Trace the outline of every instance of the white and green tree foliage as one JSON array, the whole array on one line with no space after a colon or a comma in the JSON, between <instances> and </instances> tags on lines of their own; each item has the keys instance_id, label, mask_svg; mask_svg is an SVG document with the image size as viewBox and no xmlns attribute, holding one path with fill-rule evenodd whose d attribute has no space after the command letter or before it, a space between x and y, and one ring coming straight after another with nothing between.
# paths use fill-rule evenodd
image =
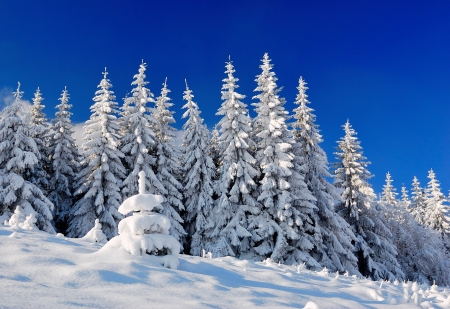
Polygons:
<instances>
[{"instance_id":1,"label":"white and green tree foliage","mask_svg":"<svg viewBox=\"0 0 450 309\"><path fill-rule=\"evenodd\" d=\"M260 239L254 249L261 258L269 257L276 261L295 262L291 259L301 262L308 258L302 254L288 253L296 248L291 246L288 242L294 242L302 236L300 229L303 225L302 218L298 210L294 207L293 202L295 198L291 192L291 185L288 180L292 176L293 160L292 145L293 141L290 137L286 122L289 113L284 109L285 100L278 95L281 90L276 84L277 78L272 70L273 66L267 52L263 57L261 66L262 72L256 77L257 86L255 90L258 94L252 97L258 101L252 104L257 114L253 122L254 137L256 145L256 151L255 158L259 165L261 176L259 177L258 200L261 204L261 213L252 222L250 227L255 229L256 234Z\"/></svg>"},{"instance_id":2,"label":"white and green tree foliage","mask_svg":"<svg viewBox=\"0 0 450 309\"><path fill-rule=\"evenodd\" d=\"M163 208L162 213L166 215L171 221L170 234L178 240L186 233L181 224L183 222L180 216L180 212L184 210L185 208L182 202L183 198L183 186L179 181L181 171L181 167L178 160L179 154L177 150L173 144L173 140L175 136L175 129L170 124L175 123L173 116L173 112L168 109L173 106L168 95L170 91L167 87L167 80L163 85L160 96L156 99L156 108L154 111L154 117L156 120L156 125L154 128L157 145L156 146L156 164L155 171L156 177L166 191L159 192L165 198L161 205Z\"/></svg>"},{"instance_id":3,"label":"white and green tree foliage","mask_svg":"<svg viewBox=\"0 0 450 309\"><path fill-rule=\"evenodd\" d=\"M188 118L183 126L184 131L183 136L182 151L182 155L181 159L183 171L183 181L186 211L185 216L185 224L188 235L188 245L190 254L200 256L202 251L206 246L207 233L214 227L210 217L213 206L213 179L215 175L215 166L210 156L209 139L209 131L203 123L198 106L193 100L193 95L186 82L186 87L183 98L187 103L182 108L186 110L181 118Z\"/></svg>"},{"instance_id":4,"label":"white and green tree foliage","mask_svg":"<svg viewBox=\"0 0 450 309\"><path fill-rule=\"evenodd\" d=\"M444 205L447 201L445 195L441 191L439 182L436 178L434 171L431 169L428 174L428 177L430 180L425 191L426 196L424 212L423 217L423 225L437 231L443 235L448 235L450 232L450 217L448 211L448 206Z\"/></svg>"},{"instance_id":5,"label":"white and green tree foliage","mask_svg":"<svg viewBox=\"0 0 450 309\"><path fill-rule=\"evenodd\" d=\"M249 216L256 215L260 212L255 196L256 184L254 180L259 176L256 159L248 152L253 143L249 137L251 119L248 116L247 105L241 101L246 97L236 91L238 79L232 75L235 71L231 61L226 62L226 71L227 77L223 79L222 94L223 103L216 114L222 117L218 124L220 132L217 149L218 156L221 160L219 176L217 183L217 190L218 198L215 203L214 211L206 214L207 236L210 236L208 247L215 257L230 255L241 257L252 258L256 254L252 251L255 243L262 238L253 230L249 230ZM214 220L214 232L208 232L211 228L210 219Z\"/></svg>"},{"instance_id":6,"label":"white and green tree foliage","mask_svg":"<svg viewBox=\"0 0 450 309\"><path fill-rule=\"evenodd\" d=\"M121 181L124 177L125 171L121 161L124 155L118 148L119 138L118 132L119 128L116 115L118 111L114 93L110 89L112 85L107 77L106 68L100 83L93 99L94 103L91 107L91 116L84 127L84 142L82 146L83 151L82 155L81 170L78 176L76 193L80 198L70 211L70 218L68 232L68 237L83 237L94 225L95 219L98 218L104 233L109 239L117 235L117 224L123 217L117 210L123 200L120 191Z\"/></svg>"},{"instance_id":7,"label":"white and green tree foliage","mask_svg":"<svg viewBox=\"0 0 450 309\"><path fill-rule=\"evenodd\" d=\"M38 88L34 94L33 103L31 107L30 120L30 129L32 133L32 137L34 140L41 156L36 165L31 170L28 180L39 187L45 195L50 192L49 187L49 182L50 178L49 173L51 169L51 165L50 158L51 156L49 144L50 134L50 125L43 110L45 106L41 104L43 98L39 88Z\"/></svg>"},{"instance_id":8,"label":"white and green tree foliage","mask_svg":"<svg viewBox=\"0 0 450 309\"><path fill-rule=\"evenodd\" d=\"M404 277L396 258L397 250L391 240L392 235L389 230L385 225L381 218L383 210L383 206L375 201L375 195L371 187L367 181L371 176L370 172L366 169L369 163L363 155L362 148L354 130L348 121L344 126L345 136L338 141L338 152L336 152L337 160L335 174L336 179L335 186L342 191L341 197L342 201L335 209L351 226L356 237L354 244L355 249L354 253L358 259L358 267L361 274L365 276L369 276L376 280L383 278L388 280L401 279Z\"/></svg>"},{"instance_id":9,"label":"white and green tree foliage","mask_svg":"<svg viewBox=\"0 0 450 309\"><path fill-rule=\"evenodd\" d=\"M52 164L51 168L50 191L49 198L55 206L54 214L55 226L60 233L66 233L68 218L69 211L73 203L74 184L77 170L77 162L79 155L77 146L73 137L74 132L70 117L72 116L71 110L72 106L69 102L69 93L65 87L59 99L60 104L56 106L58 110L55 115L52 130L54 134L50 140L51 160Z\"/></svg>"},{"instance_id":10,"label":"white and green tree foliage","mask_svg":"<svg viewBox=\"0 0 450 309\"><path fill-rule=\"evenodd\" d=\"M27 215L34 213L37 220L37 225L39 229L52 233L55 232L51 223L52 219L53 204L46 198L40 188L26 179L30 172L38 163L41 157L38 147L33 137L33 132L30 127L24 123L24 119L21 118L21 100L23 93L20 89L20 82L14 95L15 99L13 103L2 111L2 119L0 123L0 214L12 214L18 206L21 212Z\"/></svg>"},{"instance_id":11,"label":"white and green tree foliage","mask_svg":"<svg viewBox=\"0 0 450 309\"><path fill-rule=\"evenodd\" d=\"M155 103L154 96L146 86L148 83L145 79L146 63L142 62L140 66L138 74L134 75L134 81L130 84L134 86L131 92L131 95L126 97L122 108L121 127L122 138L121 139L121 150L125 157L126 178L123 182L122 193L124 198L137 194L138 180L138 173L143 170L146 175L146 191L152 194L167 194L166 190L154 173L156 169L156 154L157 144L154 129L158 126L156 120L152 115L155 109L146 105L149 103Z\"/></svg>"},{"instance_id":12,"label":"white and green tree foliage","mask_svg":"<svg viewBox=\"0 0 450 309\"><path fill-rule=\"evenodd\" d=\"M313 109L309 107L306 83L301 76L299 80L298 92L295 103L299 106L294 109L293 135L295 142L293 147L294 159L294 170L302 177L296 181L291 181L291 185L295 183L292 191L296 197L294 204L302 214L306 214L306 218L303 223L313 245L312 251L322 266L334 271L341 271L347 270L354 273L357 268L357 260L353 253L354 249L352 243L354 236L348 223L334 211L334 201L340 199L336 189L327 179L332 177L328 170L328 162L326 154L320 146L323 139L315 122L316 118ZM315 232L318 237L314 237ZM313 221L314 225L309 224Z\"/></svg>"},{"instance_id":13,"label":"white and green tree foliage","mask_svg":"<svg viewBox=\"0 0 450 309\"><path fill-rule=\"evenodd\" d=\"M393 187L390 173L388 172L386 175L386 182L383 188L381 200L385 203L391 205L396 205L397 201L397 197L396 199L397 194L396 189Z\"/></svg>"}]
</instances>

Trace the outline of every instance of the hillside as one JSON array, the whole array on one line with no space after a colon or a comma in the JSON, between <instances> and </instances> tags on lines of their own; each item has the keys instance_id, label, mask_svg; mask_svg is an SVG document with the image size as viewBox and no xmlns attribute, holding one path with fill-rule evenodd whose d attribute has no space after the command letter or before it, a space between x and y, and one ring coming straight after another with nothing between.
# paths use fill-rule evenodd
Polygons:
<instances>
[{"instance_id":1,"label":"hillside","mask_svg":"<svg viewBox=\"0 0 450 309\"><path fill-rule=\"evenodd\" d=\"M210 259L181 255L178 270L167 269L155 264L151 257L135 257L121 250L101 250L101 245L84 240L51 235L40 231L31 232L0 226L0 246L2 253L0 263L0 308L9 308L201 308L284 308L414 308L413 300L405 302L404 293L406 289L411 296L413 286L410 282L405 289L404 284L383 283L349 277L323 272L316 273L296 267L262 262L241 261L231 257ZM421 286L424 292L421 304L423 308L450 308L450 291L441 287L432 293L427 286Z\"/></svg>"}]
</instances>

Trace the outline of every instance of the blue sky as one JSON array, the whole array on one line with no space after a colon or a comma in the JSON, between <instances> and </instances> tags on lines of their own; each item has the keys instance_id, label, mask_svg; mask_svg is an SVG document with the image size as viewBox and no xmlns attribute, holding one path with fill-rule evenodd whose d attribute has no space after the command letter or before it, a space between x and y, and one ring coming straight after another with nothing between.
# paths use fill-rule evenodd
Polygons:
<instances>
[{"instance_id":1,"label":"blue sky","mask_svg":"<svg viewBox=\"0 0 450 309\"><path fill-rule=\"evenodd\" d=\"M94 94L106 65L119 102L131 88L132 78L143 58L148 65L147 75L150 89L157 95L166 76L175 107L177 128L185 122L181 118L182 94L186 78L208 126L212 127L219 119L215 114L221 103L220 94L226 59L231 55L239 80L240 92L248 96L244 102L250 105L261 58L268 51L287 102L286 109L292 111L299 76L303 76L310 88L308 93L324 138L323 147L333 163L336 142L343 134L341 126L348 118L358 133L365 154L372 163L368 168L375 176L371 181L377 193L381 190L386 172L390 171L398 192L403 182L409 190L414 174L425 186L428 169L434 169L445 193L450 189L450 38L450 1L357 1L86 1L3 1L0 11L0 91L11 91L21 81L25 99L31 99L37 87L41 88L48 117L53 117L58 99L64 86L68 88L73 106L73 122L87 121Z\"/></svg>"}]
</instances>

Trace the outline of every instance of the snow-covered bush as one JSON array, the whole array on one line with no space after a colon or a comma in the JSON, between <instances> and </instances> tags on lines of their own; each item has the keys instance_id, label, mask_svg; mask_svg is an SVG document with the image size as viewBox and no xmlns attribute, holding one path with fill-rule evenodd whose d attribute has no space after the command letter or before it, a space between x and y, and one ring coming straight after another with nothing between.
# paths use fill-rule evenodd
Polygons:
<instances>
[{"instance_id":1,"label":"snow-covered bush","mask_svg":"<svg viewBox=\"0 0 450 309\"><path fill-rule=\"evenodd\" d=\"M105 234L104 234L102 230L102 226L98 219L96 219L95 222L94 226L82 239L98 243L102 243L102 244L107 242L107 238Z\"/></svg>"},{"instance_id":2,"label":"snow-covered bush","mask_svg":"<svg viewBox=\"0 0 450 309\"><path fill-rule=\"evenodd\" d=\"M103 248L106 250L117 248L122 248L133 255L140 255L147 254L152 256L159 261L161 265L174 269L178 268L178 255L180 251L181 245L173 236L169 235L169 230L171 225L169 219L164 215L151 211L155 209L162 209L161 204L164 199L161 195L145 194L145 172L141 171L139 174L139 194L130 197L124 201L118 210L121 214L126 215L132 212L133 214L125 218L119 222L118 229L119 235L110 240Z\"/></svg>"}]
</instances>

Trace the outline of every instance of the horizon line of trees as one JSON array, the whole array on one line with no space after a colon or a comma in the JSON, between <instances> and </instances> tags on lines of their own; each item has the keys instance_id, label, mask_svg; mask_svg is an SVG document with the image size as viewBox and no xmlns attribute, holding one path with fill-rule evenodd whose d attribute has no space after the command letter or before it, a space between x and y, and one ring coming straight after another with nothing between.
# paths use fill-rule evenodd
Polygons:
<instances>
[{"instance_id":1,"label":"horizon line of trees","mask_svg":"<svg viewBox=\"0 0 450 309\"><path fill-rule=\"evenodd\" d=\"M117 224L123 217L117 210L123 200L137 193L138 172L145 171L146 192L164 196L161 212L171 221L170 234L183 244L183 253L201 256L203 250L211 252L214 257L226 256L263 261L268 258L286 264L305 264L308 268L344 272L379 280L412 280L450 285L449 225L448 202L433 171L428 172L429 182L425 190L414 177L411 198L403 185L401 199L397 198L389 172L381 196L377 197L368 181L371 176L356 133L348 120L343 126L345 134L337 143L332 173L326 154L320 145L322 140L313 110L309 105L306 82L300 77L293 115L286 111L268 53L262 59L261 72L257 77L253 107L257 117L250 118L244 95L237 92L238 82L231 59L227 63L222 89L222 104L217 113L222 118L211 133L205 125L192 91L186 81L182 146L178 149L174 144L175 132L170 91L165 81L158 97L151 92L145 79L146 64L142 62L131 84L134 88L119 107L105 68L91 107L91 116L84 126L83 143L80 148L74 143L68 90L63 89L54 119L50 122L43 113L42 96L39 87L34 95L30 113L22 110L20 84L14 93L15 101L0 113L0 214L5 220L15 212L35 215L39 229L52 233L59 232L71 237L83 237L98 219L108 240L117 235Z\"/></svg>"}]
</instances>

